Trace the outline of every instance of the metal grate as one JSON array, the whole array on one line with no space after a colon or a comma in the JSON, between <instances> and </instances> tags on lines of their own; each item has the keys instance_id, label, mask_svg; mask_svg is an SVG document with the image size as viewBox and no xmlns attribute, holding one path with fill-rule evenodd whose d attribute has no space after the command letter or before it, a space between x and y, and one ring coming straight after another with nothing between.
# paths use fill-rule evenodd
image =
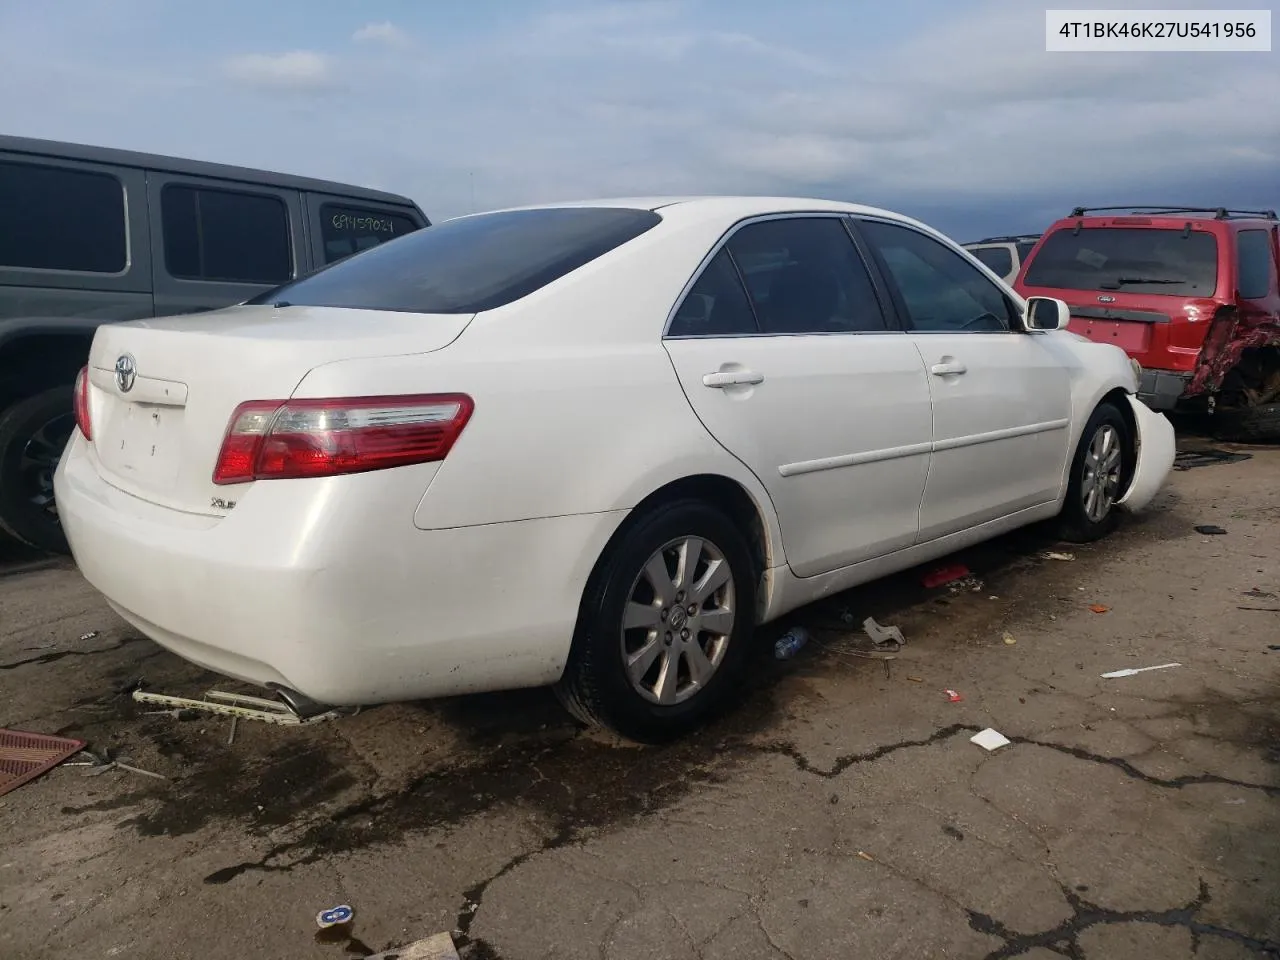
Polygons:
<instances>
[{"instance_id":1,"label":"metal grate","mask_svg":"<svg viewBox=\"0 0 1280 960\"><path fill-rule=\"evenodd\" d=\"M1176 454L1174 466L1175 470L1186 470L1198 467L1218 464L1239 462L1245 460L1251 459L1252 454L1242 454L1213 449L1201 449L1180 451Z\"/></svg>"},{"instance_id":2,"label":"metal grate","mask_svg":"<svg viewBox=\"0 0 1280 960\"><path fill-rule=\"evenodd\" d=\"M0 796L31 780L77 753L85 746L84 741L47 735L0 729Z\"/></svg>"}]
</instances>

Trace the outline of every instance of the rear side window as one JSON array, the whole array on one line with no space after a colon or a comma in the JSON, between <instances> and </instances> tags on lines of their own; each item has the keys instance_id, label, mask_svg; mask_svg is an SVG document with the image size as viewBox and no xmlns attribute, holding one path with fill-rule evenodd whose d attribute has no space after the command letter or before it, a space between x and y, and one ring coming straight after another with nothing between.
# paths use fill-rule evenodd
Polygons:
<instances>
[{"instance_id":1,"label":"rear side window","mask_svg":"<svg viewBox=\"0 0 1280 960\"><path fill-rule=\"evenodd\" d=\"M1080 290L1101 290L1203 297L1212 296L1216 287L1217 265L1217 244L1214 235L1201 231L1186 233L1181 229L1106 228L1085 228L1077 231L1070 226L1055 231L1046 238L1024 274L1023 284L1033 286Z\"/></svg>"},{"instance_id":2,"label":"rear side window","mask_svg":"<svg viewBox=\"0 0 1280 960\"><path fill-rule=\"evenodd\" d=\"M409 217L397 214L332 204L323 204L320 208L321 233L326 263L332 263L358 252L419 229L418 225Z\"/></svg>"},{"instance_id":3,"label":"rear side window","mask_svg":"<svg viewBox=\"0 0 1280 960\"><path fill-rule=\"evenodd\" d=\"M166 270L177 279L265 284L278 284L292 277L293 267L287 207L280 198L271 194L248 193L183 185L169 184L162 189L161 206Z\"/></svg>"},{"instance_id":4,"label":"rear side window","mask_svg":"<svg viewBox=\"0 0 1280 960\"><path fill-rule=\"evenodd\" d=\"M1269 232L1264 230L1244 230L1237 234L1238 270L1238 295L1244 299L1261 299L1266 297L1274 287L1273 282L1275 263Z\"/></svg>"},{"instance_id":5,"label":"rear side window","mask_svg":"<svg viewBox=\"0 0 1280 960\"><path fill-rule=\"evenodd\" d=\"M123 273L128 262L124 188L120 181L109 174L49 166L0 162L0 266L32 269L111 274Z\"/></svg>"},{"instance_id":6,"label":"rear side window","mask_svg":"<svg viewBox=\"0 0 1280 960\"><path fill-rule=\"evenodd\" d=\"M759 332L754 312L735 266L727 249L722 249L710 262L679 306L666 335L673 337L702 336L706 337L755 334Z\"/></svg>"},{"instance_id":7,"label":"rear side window","mask_svg":"<svg viewBox=\"0 0 1280 960\"><path fill-rule=\"evenodd\" d=\"M274 303L443 314L472 313L493 309L524 297L649 230L662 220L657 214L647 210L591 207L507 211L470 216L440 223L330 265L316 273L256 297L249 303Z\"/></svg>"},{"instance_id":8,"label":"rear side window","mask_svg":"<svg viewBox=\"0 0 1280 960\"><path fill-rule=\"evenodd\" d=\"M1003 277L1013 271L1013 260L1011 252L1007 247L983 247L968 251L998 276Z\"/></svg>"},{"instance_id":9,"label":"rear side window","mask_svg":"<svg viewBox=\"0 0 1280 960\"><path fill-rule=\"evenodd\" d=\"M1019 263L1025 263L1035 245L1035 240L1028 242L1021 242L1017 244Z\"/></svg>"}]
</instances>

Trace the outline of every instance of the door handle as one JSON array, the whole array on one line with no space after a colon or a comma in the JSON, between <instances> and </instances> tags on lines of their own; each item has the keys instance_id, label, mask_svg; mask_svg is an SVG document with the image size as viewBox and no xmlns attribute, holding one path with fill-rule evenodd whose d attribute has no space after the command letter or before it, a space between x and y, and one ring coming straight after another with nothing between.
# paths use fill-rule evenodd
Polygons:
<instances>
[{"instance_id":1,"label":"door handle","mask_svg":"<svg viewBox=\"0 0 1280 960\"><path fill-rule=\"evenodd\" d=\"M930 368L930 372L936 376L960 375L967 372L967 367L962 363L950 358L944 358L941 362L933 364Z\"/></svg>"},{"instance_id":2,"label":"door handle","mask_svg":"<svg viewBox=\"0 0 1280 960\"><path fill-rule=\"evenodd\" d=\"M715 388L722 388L726 386L760 384L764 379L763 374L747 370L737 370L733 371L724 371L705 374L702 379L704 386Z\"/></svg>"}]
</instances>

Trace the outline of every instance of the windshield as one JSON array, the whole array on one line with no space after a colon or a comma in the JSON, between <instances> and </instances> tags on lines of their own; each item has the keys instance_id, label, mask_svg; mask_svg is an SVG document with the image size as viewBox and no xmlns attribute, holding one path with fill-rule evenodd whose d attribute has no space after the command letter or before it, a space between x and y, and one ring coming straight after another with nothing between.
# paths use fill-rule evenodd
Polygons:
<instances>
[{"instance_id":1,"label":"windshield","mask_svg":"<svg viewBox=\"0 0 1280 960\"><path fill-rule=\"evenodd\" d=\"M1217 265L1217 244L1214 235L1201 231L1184 233L1183 229L1107 228L1062 228L1048 236L1027 269L1022 281L1024 285L1065 289L1117 291L1203 297L1212 296L1216 287Z\"/></svg>"},{"instance_id":2,"label":"windshield","mask_svg":"<svg viewBox=\"0 0 1280 960\"><path fill-rule=\"evenodd\" d=\"M464 217L421 229L356 254L308 276L276 288L250 300L249 304L324 306L434 314L474 313L490 310L522 298L654 227L662 219L653 211L628 208L579 207L507 211Z\"/></svg>"}]
</instances>

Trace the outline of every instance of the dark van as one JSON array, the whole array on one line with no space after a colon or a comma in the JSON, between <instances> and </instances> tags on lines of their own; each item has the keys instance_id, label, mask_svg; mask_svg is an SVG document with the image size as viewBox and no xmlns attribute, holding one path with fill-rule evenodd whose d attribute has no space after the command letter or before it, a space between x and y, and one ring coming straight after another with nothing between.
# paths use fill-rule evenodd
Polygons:
<instances>
[{"instance_id":1,"label":"dark van","mask_svg":"<svg viewBox=\"0 0 1280 960\"><path fill-rule=\"evenodd\" d=\"M425 214L407 197L351 185L244 168L66 143L0 136L0 530L42 550L66 551L53 497L52 474L74 424L72 385L99 324L207 310L233 304L364 249L429 225Z\"/></svg>"}]
</instances>

